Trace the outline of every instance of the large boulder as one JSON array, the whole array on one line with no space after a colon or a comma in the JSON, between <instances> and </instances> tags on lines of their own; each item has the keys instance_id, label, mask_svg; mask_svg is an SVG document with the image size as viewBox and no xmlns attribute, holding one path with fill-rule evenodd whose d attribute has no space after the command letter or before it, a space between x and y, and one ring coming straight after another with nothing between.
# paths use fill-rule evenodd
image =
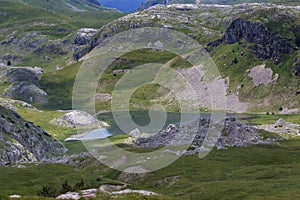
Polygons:
<instances>
[{"instance_id":1,"label":"large boulder","mask_svg":"<svg viewBox=\"0 0 300 200\"><path fill-rule=\"evenodd\" d=\"M59 126L72 128L75 127L90 128L94 127L97 128L100 124L100 126L105 127L109 126L107 123L97 120L95 117L84 111L80 111L77 110L69 112L68 113L58 118L51 120L50 123L54 124Z\"/></svg>"}]
</instances>

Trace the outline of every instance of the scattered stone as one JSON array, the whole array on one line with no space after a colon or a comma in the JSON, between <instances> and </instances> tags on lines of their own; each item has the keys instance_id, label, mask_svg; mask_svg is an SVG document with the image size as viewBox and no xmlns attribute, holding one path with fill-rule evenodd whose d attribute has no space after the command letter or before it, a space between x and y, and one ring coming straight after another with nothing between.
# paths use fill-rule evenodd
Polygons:
<instances>
[{"instance_id":1,"label":"scattered stone","mask_svg":"<svg viewBox=\"0 0 300 200\"><path fill-rule=\"evenodd\" d=\"M261 125L256 126L257 129L261 129L266 131L278 134L284 137L286 135L293 136L291 137L300 136L300 125L295 123L287 122L280 118L277 122L271 124Z\"/></svg>"},{"instance_id":2,"label":"scattered stone","mask_svg":"<svg viewBox=\"0 0 300 200\"><path fill-rule=\"evenodd\" d=\"M80 198L80 197L79 193L75 192L68 192L68 193L60 195L55 199L60 199L75 200L79 200Z\"/></svg>"}]
</instances>

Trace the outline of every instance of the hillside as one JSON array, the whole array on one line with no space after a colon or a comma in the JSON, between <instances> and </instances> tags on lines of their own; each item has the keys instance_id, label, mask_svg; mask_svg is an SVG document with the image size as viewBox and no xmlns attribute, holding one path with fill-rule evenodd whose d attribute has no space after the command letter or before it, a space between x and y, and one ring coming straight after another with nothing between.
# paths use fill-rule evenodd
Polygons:
<instances>
[{"instance_id":1,"label":"hillside","mask_svg":"<svg viewBox=\"0 0 300 200\"><path fill-rule=\"evenodd\" d=\"M51 1L37 1L33 0L21 1L0 1L1 12L0 25L1 36L0 37L0 61L6 64L9 60L13 65L30 66L38 66L49 70L53 70L58 66L62 67L73 61L68 58L72 57L71 53L76 46L73 43L73 37L77 30L81 28L99 28L105 24L123 15L116 11L104 8L92 3L93 1L63 1L59 0ZM76 9L70 5L77 6Z\"/></svg>"},{"instance_id":2,"label":"hillside","mask_svg":"<svg viewBox=\"0 0 300 200\"><path fill-rule=\"evenodd\" d=\"M197 40L208 51L218 68L226 85L228 85L227 92L228 110L235 112L298 112L299 102L299 46L300 37L299 33L300 21L300 12L298 7L288 6L278 6L274 4L256 4L227 6L209 5L180 5L182 4L163 6L158 5L146 10L128 15L104 26L93 38L87 50L92 49L98 45L107 37L119 32L131 29L131 27L167 27L184 33ZM141 56L152 53L140 53L132 53L123 57L113 69L120 67L124 70L133 65L154 61ZM159 98L165 100L163 96L169 95L161 91L159 96L143 96L141 90L136 92L137 103L144 101L143 106L149 107L149 101ZM98 93L112 93L113 83L107 85L107 81L103 80L101 88L99 87ZM165 52L153 57L159 62L165 63ZM154 88L142 88L153 95ZM119 78L110 76L114 83ZM202 104L204 110L208 105ZM108 108L102 104L102 109ZM169 55L170 60L175 56ZM78 57L76 50L74 56Z\"/></svg>"}]
</instances>

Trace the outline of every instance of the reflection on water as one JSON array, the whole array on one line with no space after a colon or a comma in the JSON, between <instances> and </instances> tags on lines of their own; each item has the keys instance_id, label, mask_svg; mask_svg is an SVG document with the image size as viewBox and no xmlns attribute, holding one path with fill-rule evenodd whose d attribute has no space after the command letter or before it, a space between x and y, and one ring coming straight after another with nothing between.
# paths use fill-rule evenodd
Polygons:
<instances>
[{"instance_id":1,"label":"reflection on water","mask_svg":"<svg viewBox=\"0 0 300 200\"><path fill-rule=\"evenodd\" d=\"M116 113L115 114L116 119L114 119L113 114L110 112L105 113L101 113L98 117L99 120L107 122L111 125L108 129L107 127L108 132L112 134L112 135L119 134L128 134L128 130L133 130L137 128L137 126L144 126L142 127L148 126L151 122L148 111L130 111L130 116L132 120L135 123L129 123L128 122L127 127L124 127L120 128L117 123L116 121L126 117L125 115L125 111L121 111ZM209 113L174 113L168 112L167 115L165 122L163 126L156 129L151 130L147 130L148 132L150 131L157 132L161 130L161 129L165 129L170 124L174 124L178 126L182 124L186 123L198 118L210 118L211 114ZM160 117L160 115L165 115L165 112L158 111L154 111L154 117Z\"/></svg>"},{"instance_id":2,"label":"reflection on water","mask_svg":"<svg viewBox=\"0 0 300 200\"><path fill-rule=\"evenodd\" d=\"M105 138L113 135L110 133L109 132L106 128L101 128L103 129L96 129L90 132L83 137L83 138L88 139L100 139Z\"/></svg>"}]
</instances>

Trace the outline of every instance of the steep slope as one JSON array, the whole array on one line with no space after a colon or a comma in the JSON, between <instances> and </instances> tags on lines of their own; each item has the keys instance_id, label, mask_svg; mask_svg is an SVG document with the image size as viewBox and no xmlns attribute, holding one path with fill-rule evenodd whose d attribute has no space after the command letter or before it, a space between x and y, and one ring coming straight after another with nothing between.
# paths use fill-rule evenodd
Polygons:
<instances>
[{"instance_id":1,"label":"steep slope","mask_svg":"<svg viewBox=\"0 0 300 200\"><path fill-rule=\"evenodd\" d=\"M21 118L21 116L16 113L1 106L0 107L0 165L4 165L12 163L34 161L42 161L43 159L50 158L56 155L64 153L68 150L65 147L42 129L39 127L37 127L30 122L28 122Z\"/></svg>"}]
</instances>

